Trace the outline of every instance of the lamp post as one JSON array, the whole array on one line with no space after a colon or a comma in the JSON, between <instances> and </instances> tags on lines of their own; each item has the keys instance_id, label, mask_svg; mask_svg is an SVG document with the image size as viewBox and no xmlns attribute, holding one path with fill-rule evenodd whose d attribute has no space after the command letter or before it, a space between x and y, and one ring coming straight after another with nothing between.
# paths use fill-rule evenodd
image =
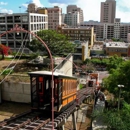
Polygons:
<instances>
[{"instance_id":1,"label":"lamp post","mask_svg":"<svg viewBox=\"0 0 130 130\"><path fill-rule=\"evenodd\" d=\"M123 86L125 85L118 85L119 90L119 94L118 103L118 112L120 108L120 100L121 92L121 88L125 87Z\"/></svg>"}]
</instances>

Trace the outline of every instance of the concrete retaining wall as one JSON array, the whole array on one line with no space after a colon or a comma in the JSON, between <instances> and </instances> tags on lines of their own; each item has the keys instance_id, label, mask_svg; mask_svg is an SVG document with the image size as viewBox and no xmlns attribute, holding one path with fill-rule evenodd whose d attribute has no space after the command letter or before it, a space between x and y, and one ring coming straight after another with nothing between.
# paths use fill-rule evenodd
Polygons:
<instances>
[{"instance_id":1,"label":"concrete retaining wall","mask_svg":"<svg viewBox=\"0 0 130 130\"><path fill-rule=\"evenodd\" d=\"M22 83L8 82L3 82L2 85L2 99L7 101L11 101L25 103L30 103L31 101L30 88L30 84L28 83Z\"/></svg>"},{"instance_id":2,"label":"concrete retaining wall","mask_svg":"<svg viewBox=\"0 0 130 130\"><path fill-rule=\"evenodd\" d=\"M64 62L65 62L63 66L62 67L55 70L55 72L59 72L63 73L68 76L72 76L73 64L73 56L70 57L70 58L66 60L65 58Z\"/></svg>"}]
</instances>

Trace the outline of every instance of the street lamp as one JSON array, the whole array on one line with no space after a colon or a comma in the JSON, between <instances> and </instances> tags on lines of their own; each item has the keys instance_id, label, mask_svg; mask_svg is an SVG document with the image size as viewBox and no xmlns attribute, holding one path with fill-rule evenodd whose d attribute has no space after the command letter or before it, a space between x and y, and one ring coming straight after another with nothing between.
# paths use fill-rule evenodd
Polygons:
<instances>
[{"instance_id":1,"label":"street lamp","mask_svg":"<svg viewBox=\"0 0 130 130\"><path fill-rule=\"evenodd\" d=\"M119 90L119 94L118 105L118 112L120 108L120 100L121 92L121 88L125 87L123 86L125 85L118 85Z\"/></svg>"}]
</instances>

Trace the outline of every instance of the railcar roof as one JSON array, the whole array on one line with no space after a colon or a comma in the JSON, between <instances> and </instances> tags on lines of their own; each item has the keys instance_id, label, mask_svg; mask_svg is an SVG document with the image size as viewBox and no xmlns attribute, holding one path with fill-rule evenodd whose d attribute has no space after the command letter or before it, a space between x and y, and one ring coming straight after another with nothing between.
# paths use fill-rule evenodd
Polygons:
<instances>
[{"instance_id":1,"label":"railcar roof","mask_svg":"<svg viewBox=\"0 0 130 130\"><path fill-rule=\"evenodd\" d=\"M52 71L34 71L32 72L28 72L29 75L52 75ZM77 77L69 76L65 75L67 74L57 72L53 72L53 75L56 76L60 76L71 77L75 78Z\"/></svg>"}]
</instances>

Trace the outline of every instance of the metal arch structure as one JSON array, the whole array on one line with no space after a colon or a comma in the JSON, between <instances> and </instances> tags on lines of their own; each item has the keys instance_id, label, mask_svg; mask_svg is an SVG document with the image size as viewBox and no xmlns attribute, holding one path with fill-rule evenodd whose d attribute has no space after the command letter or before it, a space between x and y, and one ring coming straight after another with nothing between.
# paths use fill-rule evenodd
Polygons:
<instances>
[{"instance_id":1,"label":"metal arch structure","mask_svg":"<svg viewBox=\"0 0 130 130\"><path fill-rule=\"evenodd\" d=\"M34 36L43 44L44 44L44 45L46 48L50 56L51 62L52 76L52 130L54 130L54 97L53 88L54 86L53 81L54 77L53 74L53 70L54 68L52 55L50 50L44 41L39 37L35 34L30 31L26 30L25 29L21 27L16 24L14 28L10 29L10 30L5 32L1 34L0 33L0 38L6 34L14 32L19 33L19 32L23 32L28 33Z\"/></svg>"}]
</instances>

